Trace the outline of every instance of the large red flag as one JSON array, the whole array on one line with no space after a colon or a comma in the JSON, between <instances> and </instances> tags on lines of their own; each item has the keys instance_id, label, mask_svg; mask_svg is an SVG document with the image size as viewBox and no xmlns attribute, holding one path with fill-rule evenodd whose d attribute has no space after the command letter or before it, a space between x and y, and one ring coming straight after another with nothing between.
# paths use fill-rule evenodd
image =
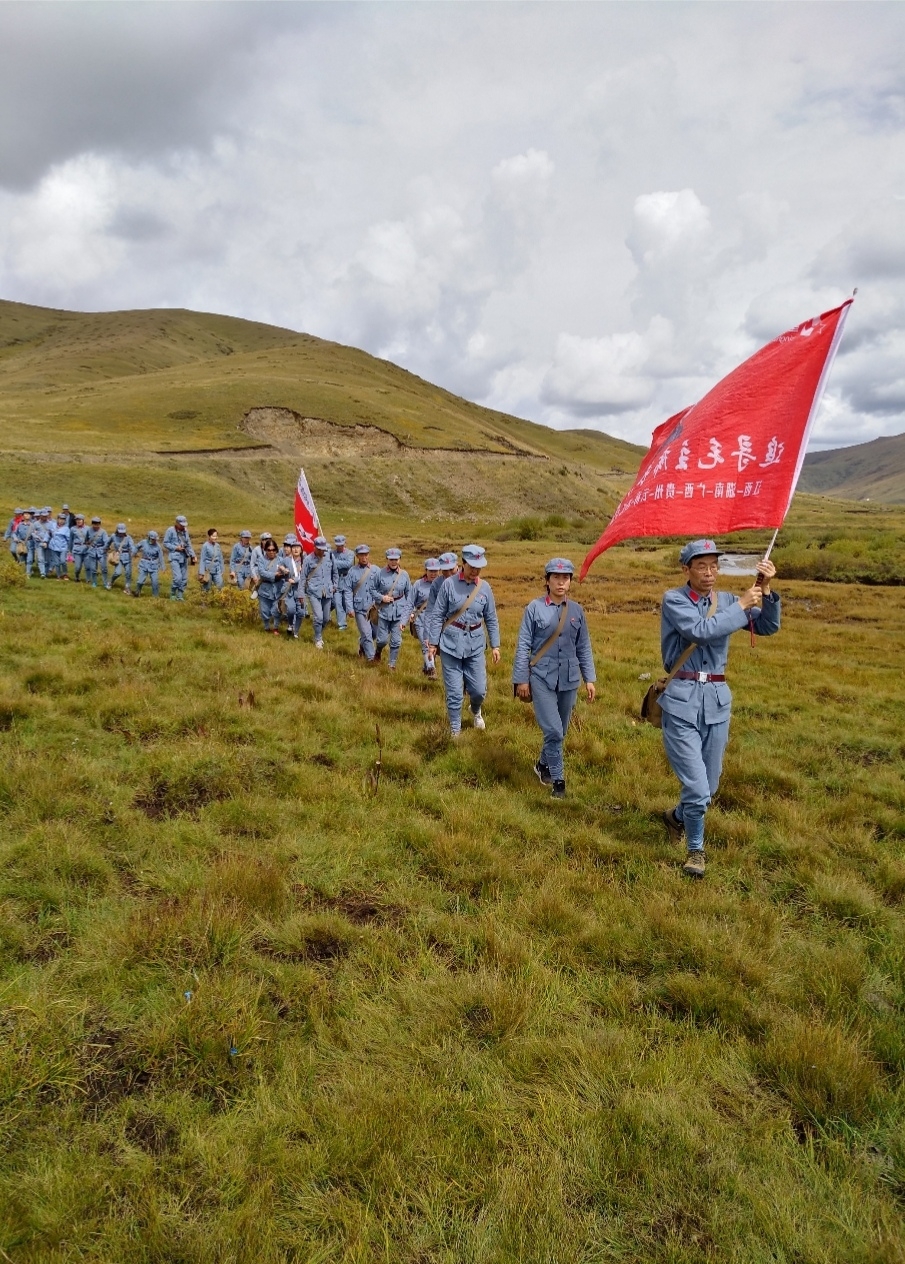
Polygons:
<instances>
[{"instance_id":1,"label":"large red flag","mask_svg":"<svg viewBox=\"0 0 905 1264\"><path fill-rule=\"evenodd\" d=\"M853 298L842 305L777 337L719 382L699 403L677 414L656 429L634 485L618 507L605 531L583 562L580 579L604 550L627 538L685 534L708 535L755 527L779 527L789 508L822 392Z\"/></svg>"},{"instance_id":2,"label":"large red flag","mask_svg":"<svg viewBox=\"0 0 905 1264\"><path fill-rule=\"evenodd\" d=\"M314 549L314 540L321 532L318 516L303 468L302 467L298 480L295 499L295 531L305 553L312 553Z\"/></svg>"}]
</instances>

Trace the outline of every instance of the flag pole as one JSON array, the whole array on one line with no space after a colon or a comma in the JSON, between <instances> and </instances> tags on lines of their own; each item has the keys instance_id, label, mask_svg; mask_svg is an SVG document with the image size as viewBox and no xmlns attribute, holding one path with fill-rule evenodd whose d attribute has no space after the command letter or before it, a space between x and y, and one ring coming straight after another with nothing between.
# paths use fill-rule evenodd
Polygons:
<instances>
[{"instance_id":1,"label":"flag pole","mask_svg":"<svg viewBox=\"0 0 905 1264\"><path fill-rule=\"evenodd\" d=\"M769 561L770 555L778 537L779 527L777 527L767 548L762 561Z\"/></svg>"}]
</instances>

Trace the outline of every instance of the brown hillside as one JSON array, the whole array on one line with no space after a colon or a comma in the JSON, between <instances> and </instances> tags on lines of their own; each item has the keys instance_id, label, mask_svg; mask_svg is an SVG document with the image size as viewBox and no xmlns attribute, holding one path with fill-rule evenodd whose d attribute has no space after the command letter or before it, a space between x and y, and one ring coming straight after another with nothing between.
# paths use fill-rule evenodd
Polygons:
<instances>
[{"instance_id":1,"label":"brown hillside","mask_svg":"<svg viewBox=\"0 0 905 1264\"><path fill-rule=\"evenodd\" d=\"M799 491L822 494L845 499L877 501L887 503L905 503L905 434L877 438L867 443L806 455L799 484Z\"/></svg>"}]
</instances>

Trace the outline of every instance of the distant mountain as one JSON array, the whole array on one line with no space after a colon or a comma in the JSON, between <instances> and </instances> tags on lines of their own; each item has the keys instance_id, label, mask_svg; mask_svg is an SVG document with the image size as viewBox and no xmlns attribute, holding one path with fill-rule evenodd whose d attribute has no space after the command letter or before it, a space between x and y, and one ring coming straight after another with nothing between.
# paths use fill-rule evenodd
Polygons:
<instances>
[{"instance_id":1,"label":"distant mountain","mask_svg":"<svg viewBox=\"0 0 905 1264\"><path fill-rule=\"evenodd\" d=\"M905 503L905 434L879 438L859 445L809 454L805 458L798 487L799 491L855 500L867 500L889 503Z\"/></svg>"}]
</instances>

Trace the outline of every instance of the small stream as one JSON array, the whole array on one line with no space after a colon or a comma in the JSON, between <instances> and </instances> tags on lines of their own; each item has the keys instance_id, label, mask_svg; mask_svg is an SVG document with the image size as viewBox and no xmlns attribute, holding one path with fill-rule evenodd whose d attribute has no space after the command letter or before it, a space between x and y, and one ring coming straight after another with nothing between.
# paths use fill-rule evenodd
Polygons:
<instances>
[{"instance_id":1,"label":"small stream","mask_svg":"<svg viewBox=\"0 0 905 1264\"><path fill-rule=\"evenodd\" d=\"M724 575L747 576L757 574L757 563L762 559L760 554L746 554L724 553L719 556L720 573Z\"/></svg>"}]
</instances>

